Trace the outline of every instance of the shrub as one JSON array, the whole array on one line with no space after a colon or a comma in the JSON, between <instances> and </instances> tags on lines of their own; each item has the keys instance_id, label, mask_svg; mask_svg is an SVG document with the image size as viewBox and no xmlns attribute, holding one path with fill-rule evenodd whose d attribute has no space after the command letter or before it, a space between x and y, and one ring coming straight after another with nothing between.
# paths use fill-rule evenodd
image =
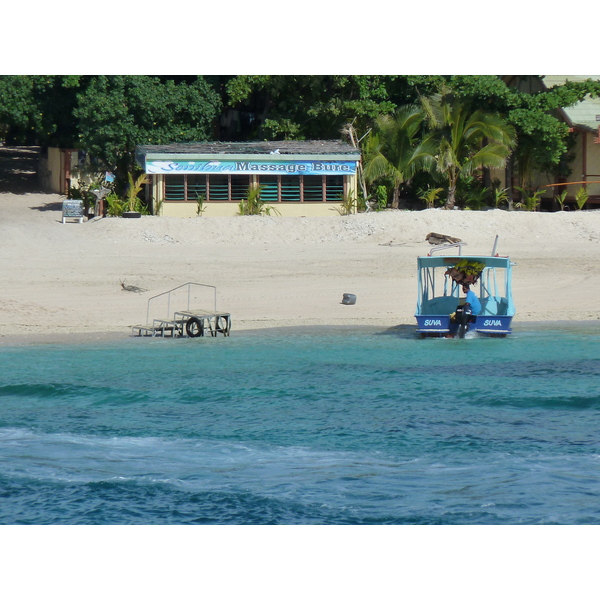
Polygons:
<instances>
[{"instance_id":1,"label":"shrub","mask_svg":"<svg viewBox=\"0 0 600 600\"><path fill-rule=\"evenodd\" d=\"M340 206L335 207L338 213L342 216L353 214L356 210L356 204L355 200L353 196L349 194L344 194L339 196L339 199L341 203Z\"/></svg>"},{"instance_id":2,"label":"shrub","mask_svg":"<svg viewBox=\"0 0 600 600\"><path fill-rule=\"evenodd\" d=\"M197 194L196 198L196 202L197 206L196 211L197 216L202 216L202 215L206 208L204 205L205 199L205 195L203 194Z\"/></svg>"},{"instance_id":3,"label":"shrub","mask_svg":"<svg viewBox=\"0 0 600 600\"><path fill-rule=\"evenodd\" d=\"M585 188L581 187L576 191L575 200L578 210L582 210L589 197L589 194Z\"/></svg>"},{"instance_id":4,"label":"shrub","mask_svg":"<svg viewBox=\"0 0 600 600\"><path fill-rule=\"evenodd\" d=\"M261 193L265 186L250 186L247 191L246 199L239 202L238 207L239 211L238 215L265 215L270 216L272 212L279 215L279 211L274 207L266 204L261 198Z\"/></svg>"},{"instance_id":5,"label":"shrub","mask_svg":"<svg viewBox=\"0 0 600 600\"><path fill-rule=\"evenodd\" d=\"M509 200L508 193L508 188L494 187L493 192L493 201L495 208L499 208L502 203L508 204Z\"/></svg>"},{"instance_id":6,"label":"shrub","mask_svg":"<svg viewBox=\"0 0 600 600\"><path fill-rule=\"evenodd\" d=\"M522 196L521 202L515 204L519 208L523 208L528 211L536 211L540 204L541 200L540 196L544 193L544 190L537 190L533 192L530 192L522 188L518 187L516 188L521 192Z\"/></svg>"},{"instance_id":7,"label":"shrub","mask_svg":"<svg viewBox=\"0 0 600 600\"><path fill-rule=\"evenodd\" d=\"M565 203L568 192L569 191L565 189L559 194L555 196L555 198L559 205L560 206L560 210L563 211L564 209L564 203Z\"/></svg>"},{"instance_id":8,"label":"shrub","mask_svg":"<svg viewBox=\"0 0 600 600\"><path fill-rule=\"evenodd\" d=\"M113 192L106 196L105 200L107 204L107 212L108 216L115 217L120 217L126 208L126 200L121 199L117 194Z\"/></svg>"},{"instance_id":9,"label":"shrub","mask_svg":"<svg viewBox=\"0 0 600 600\"><path fill-rule=\"evenodd\" d=\"M431 188L429 187L426 189L419 190L419 199L423 200L426 204L426 208L434 208L435 204L439 197L439 195L445 190L442 188Z\"/></svg>"}]
</instances>

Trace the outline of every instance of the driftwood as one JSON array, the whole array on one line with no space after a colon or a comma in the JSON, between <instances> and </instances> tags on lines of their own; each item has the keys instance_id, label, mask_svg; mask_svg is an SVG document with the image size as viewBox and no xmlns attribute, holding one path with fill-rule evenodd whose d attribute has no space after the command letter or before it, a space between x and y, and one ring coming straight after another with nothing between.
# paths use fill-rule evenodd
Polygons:
<instances>
[{"instance_id":1,"label":"driftwood","mask_svg":"<svg viewBox=\"0 0 600 600\"><path fill-rule=\"evenodd\" d=\"M447 243L458 243L462 241L460 238L456 238L448 235L431 232L425 238L429 243L433 245L437 245Z\"/></svg>"},{"instance_id":2,"label":"driftwood","mask_svg":"<svg viewBox=\"0 0 600 600\"><path fill-rule=\"evenodd\" d=\"M379 246L390 246L388 247L397 246L403 246L407 244L409 242L395 242L392 240L391 240L388 242L379 244Z\"/></svg>"},{"instance_id":3,"label":"driftwood","mask_svg":"<svg viewBox=\"0 0 600 600\"><path fill-rule=\"evenodd\" d=\"M141 293L147 291L146 289L131 285L127 285L124 281L120 280L122 291L125 291L137 293Z\"/></svg>"}]
</instances>

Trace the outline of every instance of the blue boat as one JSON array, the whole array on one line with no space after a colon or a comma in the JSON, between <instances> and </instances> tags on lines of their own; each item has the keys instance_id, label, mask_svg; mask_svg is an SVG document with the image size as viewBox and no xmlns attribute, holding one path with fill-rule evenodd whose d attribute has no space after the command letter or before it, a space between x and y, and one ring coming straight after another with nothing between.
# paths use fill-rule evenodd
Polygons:
<instances>
[{"instance_id":1,"label":"blue boat","mask_svg":"<svg viewBox=\"0 0 600 600\"><path fill-rule=\"evenodd\" d=\"M427 257L418 257L418 295L416 312L417 330L421 337L464 337L468 333L487 336L504 337L512 332L511 323L516 311L512 296L512 263L509 258L495 255L496 241L492 255L461 255L463 243L447 244L434 247ZM460 296L468 288L475 294L474 306L479 299L480 310L472 310L471 304L465 304L466 298ZM458 247L458 254L450 255L445 252L452 249L455 253Z\"/></svg>"}]
</instances>

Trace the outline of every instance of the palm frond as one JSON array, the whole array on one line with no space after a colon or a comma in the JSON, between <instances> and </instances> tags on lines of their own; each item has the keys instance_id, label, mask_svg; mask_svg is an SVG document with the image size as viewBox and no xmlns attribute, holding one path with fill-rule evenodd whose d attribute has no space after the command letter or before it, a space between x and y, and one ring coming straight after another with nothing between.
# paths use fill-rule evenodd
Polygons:
<instances>
[{"instance_id":1,"label":"palm frond","mask_svg":"<svg viewBox=\"0 0 600 600\"><path fill-rule=\"evenodd\" d=\"M462 164L462 172L466 175L470 175L476 170L482 167L498 168L505 167L510 151L506 146L494 143L490 143L482 148Z\"/></svg>"},{"instance_id":2,"label":"palm frond","mask_svg":"<svg viewBox=\"0 0 600 600\"><path fill-rule=\"evenodd\" d=\"M440 94L435 94L429 97L420 97L421 109L423 112L430 128L433 129L443 128L444 120L442 98Z\"/></svg>"},{"instance_id":3,"label":"palm frond","mask_svg":"<svg viewBox=\"0 0 600 600\"><path fill-rule=\"evenodd\" d=\"M379 153L380 154L373 155L370 160L366 161L363 168L364 175L367 182L371 183L382 177L393 175L393 171L392 166L388 160L383 154Z\"/></svg>"}]
</instances>

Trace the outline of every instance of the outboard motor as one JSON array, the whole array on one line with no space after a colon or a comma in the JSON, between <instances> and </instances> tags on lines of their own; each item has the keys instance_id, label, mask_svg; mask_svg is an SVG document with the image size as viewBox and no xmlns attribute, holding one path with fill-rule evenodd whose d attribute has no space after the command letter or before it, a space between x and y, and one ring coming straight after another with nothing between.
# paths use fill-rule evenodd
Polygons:
<instances>
[{"instance_id":1,"label":"outboard motor","mask_svg":"<svg viewBox=\"0 0 600 600\"><path fill-rule=\"evenodd\" d=\"M466 303L457 307L454 318L457 323L459 323L459 327L458 334L459 338L464 338L466 332L468 327L468 324L471 320L472 313L471 308L469 303Z\"/></svg>"}]
</instances>

